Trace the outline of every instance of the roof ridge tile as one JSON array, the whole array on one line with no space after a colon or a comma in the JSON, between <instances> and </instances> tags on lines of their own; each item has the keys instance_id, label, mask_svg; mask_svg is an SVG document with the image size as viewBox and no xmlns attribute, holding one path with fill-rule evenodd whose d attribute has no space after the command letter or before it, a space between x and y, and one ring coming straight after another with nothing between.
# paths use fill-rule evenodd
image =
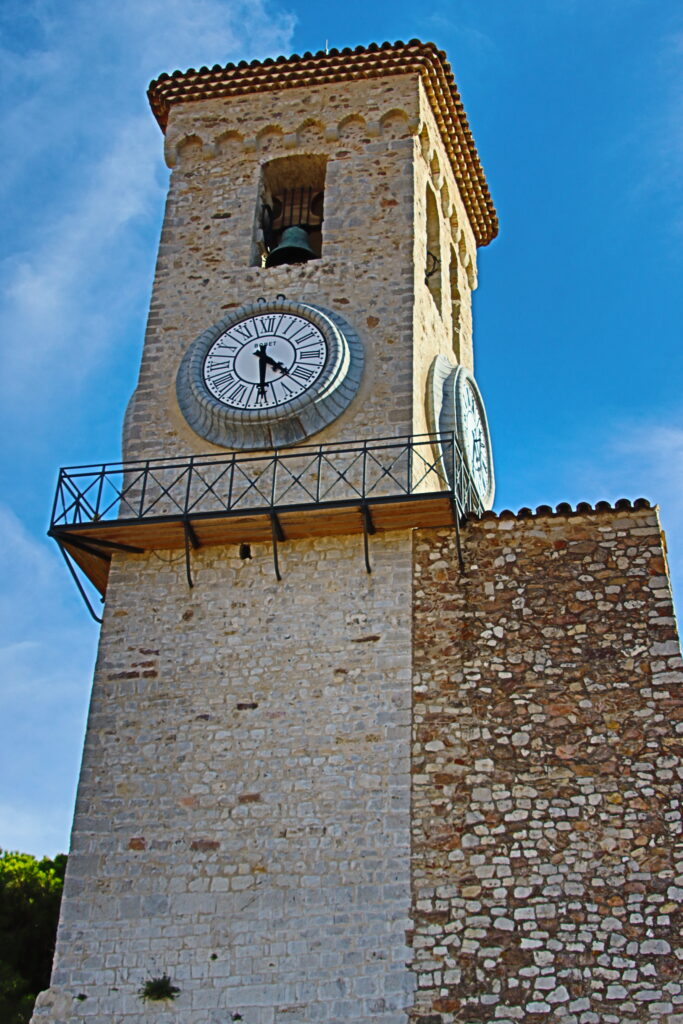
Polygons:
<instances>
[{"instance_id":1,"label":"roof ridge tile","mask_svg":"<svg viewBox=\"0 0 683 1024\"><path fill-rule=\"evenodd\" d=\"M485 520L533 519L540 518L583 515L587 514L592 515L608 512L635 511L647 510L653 507L649 500L641 497L633 500L625 498L617 499L613 504L606 500L600 500L593 505L584 501L578 502L574 509L569 502L560 502L554 509L549 505L540 505L534 510L528 507L522 507L516 513L509 509L504 509L499 512L487 510L479 514L473 511L468 513L464 518L464 522L475 522Z\"/></svg>"}]
</instances>

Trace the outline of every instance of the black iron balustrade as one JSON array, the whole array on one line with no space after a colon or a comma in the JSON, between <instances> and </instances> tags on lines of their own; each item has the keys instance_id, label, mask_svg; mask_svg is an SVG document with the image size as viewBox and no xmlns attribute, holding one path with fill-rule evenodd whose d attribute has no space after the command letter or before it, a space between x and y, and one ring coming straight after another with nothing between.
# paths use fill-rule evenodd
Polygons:
<instances>
[{"instance_id":1,"label":"black iron balustrade","mask_svg":"<svg viewBox=\"0 0 683 1024\"><path fill-rule=\"evenodd\" d=\"M415 503L412 508L436 498L451 505L450 520L457 530L460 519L470 511L482 512L480 500L454 433L444 433L310 446L264 453L241 453L198 455L79 466L60 470L49 532L59 543L71 569L66 549L93 580L99 573L87 571L94 558L109 562L112 550L142 551L153 547L178 546L168 531L175 524L182 527L190 586L190 548L200 546L197 531L216 522L238 524L268 517L278 579L277 542L284 539L280 518L303 512L351 509L361 513L368 572L368 534L374 532L373 517L392 503L398 503L405 517L406 503ZM141 534L141 530L156 526L156 533ZM400 521L420 526L418 518Z\"/></svg>"},{"instance_id":2,"label":"black iron balustrade","mask_svg":"<svg viewBox=\"0 0 683 1024\"><path fill-rule=\"evenodd\" d=\"M150 520L171 516L189 517L214 513L244 512L302 505L323 505L351 501L360 502L439 491L451 492L460 518L471 511L482 512L481 503L456 439L452 434L429 434L407 437L302 447L263 454L198 455L79 466L60 469L51 522L51 528L109 521Z\"/></svg>"}]
</instances>

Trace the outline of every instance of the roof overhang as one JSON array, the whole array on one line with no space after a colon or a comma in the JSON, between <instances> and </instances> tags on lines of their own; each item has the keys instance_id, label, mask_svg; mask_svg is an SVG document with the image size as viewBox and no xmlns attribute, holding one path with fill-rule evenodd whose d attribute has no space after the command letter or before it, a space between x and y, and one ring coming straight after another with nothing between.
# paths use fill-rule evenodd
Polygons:
<instances>
[{"instance_id":1,"label":"roof overhang","mask_svg":"<svg viewBox=\"0 0 683 1024\"><path fill-rule=\"evenodd\" d=\"M498 220L458 90L446 55L433 44L412 40L407 43L400 42L339 50L335 49L260 61L233 63L161 75L149 85L148 96L152 110L161 128L165 132L171 106L189 102L348 81L412 73L420 76L456 178L478 245L487 245L498 233Z\"/></svg>"}]
</instances>

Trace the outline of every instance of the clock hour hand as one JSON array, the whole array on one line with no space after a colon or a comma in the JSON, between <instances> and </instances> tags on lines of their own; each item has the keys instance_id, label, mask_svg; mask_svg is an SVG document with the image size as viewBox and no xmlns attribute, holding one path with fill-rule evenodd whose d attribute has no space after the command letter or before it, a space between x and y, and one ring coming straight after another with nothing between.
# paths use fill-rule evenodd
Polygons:
<instances>
[{"instance_id":1,"label":"clock hour hand","mask_svg":"<svg viewBox=\"0 0 683 1024\"><path fill-rule=\"evenodd\" d=\"M473 463L476 469L482 468L484 461L485 451L485 447L483 439L480 433L475 433L472 439L472 453Z\"/></svg>"},{"instance_id":2,"label":"clock hour hand","mask_svg":"<svg viewBox=\"0 0 683 1024\"><path fill-rule=\"evenodd\" d=\"M283 364L275 360L271 357L265 354L264 358L266 363L271 366L275 369L279 370L283 375L287 375L289 371Z\"/></svg>"}]
</instances>

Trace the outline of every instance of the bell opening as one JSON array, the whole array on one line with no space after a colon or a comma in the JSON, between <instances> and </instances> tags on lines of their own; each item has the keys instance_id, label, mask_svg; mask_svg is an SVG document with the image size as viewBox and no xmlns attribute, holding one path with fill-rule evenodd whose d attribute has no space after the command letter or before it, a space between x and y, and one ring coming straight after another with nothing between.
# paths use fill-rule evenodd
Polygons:
<instances>
[{"instance_id":1,"label":"bell opening","mask_svg":"<svg viewBox=\"0 0 683 1024\"><path fill-rule=\"evenodd\" d=\"M322 256L326 158L310 154L275 159L264 165L262 171L257 220L257 252L255 263L269 268L284 265L302 264Z\"/></svg>"}]
</instances>

